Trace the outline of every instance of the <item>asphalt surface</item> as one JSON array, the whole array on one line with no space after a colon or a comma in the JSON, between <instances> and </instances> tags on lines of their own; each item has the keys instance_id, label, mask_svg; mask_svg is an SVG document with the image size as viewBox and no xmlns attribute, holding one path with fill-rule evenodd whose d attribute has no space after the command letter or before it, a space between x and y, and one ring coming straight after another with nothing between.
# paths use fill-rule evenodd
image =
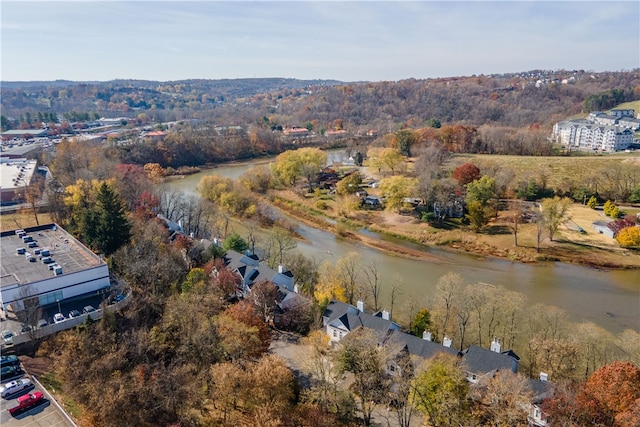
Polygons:
<instances>
[{"instance_id":1,"label":"asphalt surface","mask_svg":"<svg viewBox=\"0 0 640 427\"><path fill-rule=\"evenodd\" d=\"M0 426L5 427L75 427L75 424L70 420L44 388L40 384L35 378L26 374L22 376L30 378L33 384L30 388L4 398L0 399ZM12 416L7 409L17 406L17 398L24 395L35 391L41 391L44 395L44 399L40 404L22 413ZM4 378L1 382L5 383Z\"/></svg>"}]
</instances>

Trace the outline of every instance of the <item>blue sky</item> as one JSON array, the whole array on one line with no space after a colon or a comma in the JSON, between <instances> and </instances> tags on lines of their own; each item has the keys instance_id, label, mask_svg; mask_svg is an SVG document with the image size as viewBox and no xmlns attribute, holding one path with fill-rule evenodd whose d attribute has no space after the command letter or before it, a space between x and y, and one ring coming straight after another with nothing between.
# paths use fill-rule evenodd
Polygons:
<instances>
[{"instance_id":1,"label":"blue sky","mask_svg":"<svg viewBox=\"0 0 640 427\"><path fill-rule=\"evenodd\" d=\"M1 1L1 79L6 81L27 80L100 80L123 79L176 80L194 78L286 77L304 79L368 80L373 81L456 76L524 71L535 69L580 69L598 71L628 70L640 67L640 1L493 1L289 1L182 2L174 1Z\"/></svg>"}]
</instances>

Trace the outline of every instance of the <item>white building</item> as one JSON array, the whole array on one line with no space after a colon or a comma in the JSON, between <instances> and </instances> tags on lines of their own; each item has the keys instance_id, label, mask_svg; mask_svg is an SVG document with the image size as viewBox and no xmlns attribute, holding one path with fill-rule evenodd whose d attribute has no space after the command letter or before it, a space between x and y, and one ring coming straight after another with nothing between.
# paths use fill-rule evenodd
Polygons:
<instances>
[{"instance_id":1,"label":"white building","mask_svg":"<svg viewBox=\"0 0 640 427\"><path fill-rule=\"evenodd\" d=\"M584 150L619 151L627 149L633 142L633 131L640 127L640 120L618 115L608 114L600 112L591 112L588 119L582 119L563 121L556 123L553 128L552 139L556 142L568 147ZM611 110L614 111L621 111L624 113L628 110Z\"/></svg>"},{"instance_id":2,"label":"white building","mask_svg":"<svg viewBox=\"0 0 640 427\"><path fill-rule=\"evenodd\" d=\"M13 313L24 310L26 305L30 307L51 305L66 299L107 289L111 285L107 263L54 223L41 226L9 231L0 233L0 251L2 258L0 281L0 302L6 315L10 304Z\"/></svg>"}]
</instances>

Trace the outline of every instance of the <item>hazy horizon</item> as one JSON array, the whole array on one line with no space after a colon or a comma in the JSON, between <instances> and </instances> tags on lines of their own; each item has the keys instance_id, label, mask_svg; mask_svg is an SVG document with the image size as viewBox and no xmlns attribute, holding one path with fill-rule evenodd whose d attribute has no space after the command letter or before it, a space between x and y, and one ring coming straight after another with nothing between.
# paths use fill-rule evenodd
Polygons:
<instances>
[{"instance_id":1,"label":"hazy horizon","mask_svg":"<svg viewBox=\"0 0 640 427\"><path fill-rule=\"evenodd\" d=\"M290 1L241 1L237 2L195 1L187 2L138 0L134 1L3 1L0 27L2 38L1 80L18 82L63 80L80 81L142 80L169 81L196 79L289 78L300 80L383 81L512 73L540 70L628 71L640 67L640 3L636 1L492 1Z\"/></svg>"}]
</instances>

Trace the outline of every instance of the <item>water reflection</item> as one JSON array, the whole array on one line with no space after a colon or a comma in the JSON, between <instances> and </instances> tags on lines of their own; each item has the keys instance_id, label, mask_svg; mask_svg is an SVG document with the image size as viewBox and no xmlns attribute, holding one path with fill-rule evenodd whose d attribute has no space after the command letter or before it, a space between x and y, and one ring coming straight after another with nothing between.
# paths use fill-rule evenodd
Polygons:
<instances>
[{"instance_id":1,"label":"water reflection","mask_svg":"<svg viewBox=\"0 0 640 427\"><path fill-rule=\"evenodd\" d=\"M327 259L333 262L351 251L358 251L365 263L377 262L387 294L389 294L392 282L401 278L404 292L399 297L398 307L410 299L420 302L425 299L434 291L437 280L445 274L452 271L459 273L467 283L486 283L503 286L510 290L525 294L531 307L538 303L556 306L566 311L573 320L586 320L591 321L613 332L620 332L628 327L640 332L640 271L604 271L586 267L558 263L522 264L503 259L479 257L435 248L421 248L434 257L432 261L417 261L386 254L374 249L347 242L330 234L299 223L299 232L306 240L298 244L299 251L320 261ZM267 165L272 159L262 160L246 164L226 165L171 182L171 186L193 194L201 178L208 175L219 175L235 179L258 164ZM388 300L389 296L384 294L382 298Z\"/></svg>"}]
</instances>

